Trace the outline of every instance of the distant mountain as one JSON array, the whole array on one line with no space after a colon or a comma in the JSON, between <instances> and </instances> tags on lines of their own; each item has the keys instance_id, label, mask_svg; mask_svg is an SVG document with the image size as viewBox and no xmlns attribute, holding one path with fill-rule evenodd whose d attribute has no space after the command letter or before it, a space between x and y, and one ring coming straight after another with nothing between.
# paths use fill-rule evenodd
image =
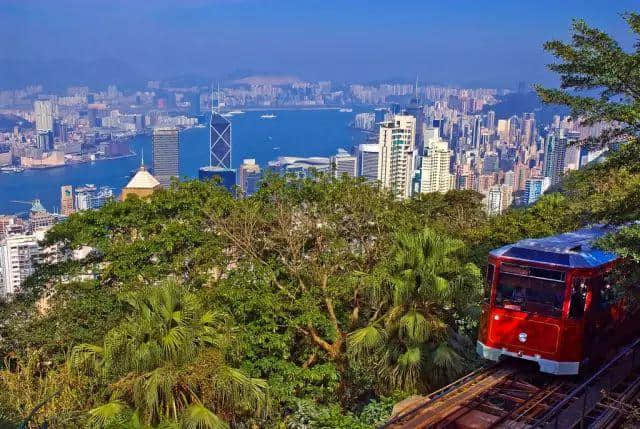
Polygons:
<instances>
[{"instance_id":1,"label":"distant mountain","mask_svg":"<svg viewBox=\"0 0 640 429\"><path fill-rule=\"evenodd\" d=\"M521 116L523 113L534 112L538 123L546 124L552 121L554 115L568 115L569 111L566 107L543 104L535 92L528 92L526 93L512 93L504 96L500 96L497 104L490 106L484 106L483 113L492 110L496 112L496 119L506 119L514 115Z\"/></svg>"},{"instance_id":2,"label":"distant mountain","mask_svg":"<svg viewBox=\"0 0 640 429\"><path fill-rule=\"evenodd\" d=\"M33 124L22 117L10 114L0 114L0 131L5 132L12 131L13 127L17 125L24 129L33 128Z\"/></svg>"},{"instance_id":3,"label":"distant mountain","mask_svg":"<svg viewBox=\"0 0 640 429\"><path fill-rule=\"evenodd\" d=\"M70 86L79 85L86 85L92 88L103 88L110 84L114 83L122 87L141 86L146 80L145 76L129 64L119 59L103 59L92 61L81 61L69 59L59 59L46 61L42 60L22 60L0 59L0 84L3 89L15 89L34 84L42 84L46 90L61 91Z\"/></svg>"}]
</instances>

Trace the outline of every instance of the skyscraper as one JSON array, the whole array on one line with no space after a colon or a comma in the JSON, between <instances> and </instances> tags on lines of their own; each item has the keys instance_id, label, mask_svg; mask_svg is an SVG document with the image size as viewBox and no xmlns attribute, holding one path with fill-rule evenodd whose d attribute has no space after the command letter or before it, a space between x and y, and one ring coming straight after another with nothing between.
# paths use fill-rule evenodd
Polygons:
<instances>
[{"instance_id":1,"label":"skyscraper","mask_svg":"<svg viewBox=\"0 0 640 429\"><path fill-rule=\"evenodd\" d=\"M74 210L74 203L73 190L71 185L65 185L61 187L61 201L60 199L61 214L65 216L69 216Z\"/></svg>"},{"instance_id":2,"label":"skyscraper","mask_svg":"<svg viewBox=\"0 0 640 429\"><path fill-rule=\"evenodd\" d=\"M550 184L550 179L546 177L544 178L535 178L527 179L525 183L524 204L529 205L534 204L548 188Z\"/></svg>"},{"instance_id":3,"label":"skyscraper","mask_svg":"<svg viewBox=\"0 0 640 429\"><path fill-rule=\"evenodd\" d=\"M420 193L438 192L445 193L454 187L454 177L450 172L451 153L446 142L440 139L435 140L431 140L426 144L422 158L421 172L420 177Z\"/></svg>"},{"instance_id":4,"label":"skyscraper","mask_svg":"<svg viewBox=\"0 0 640 429\"><path fill-rule=\"evenodd\" d=\"M495 127L495 111L491 110L489 112L488 110L487 117L486 126L489 130L493 131Z\"/></svg>"},{"instance_id":5,"label":"skyscraper","mask_svg":"<svg viewBox=\"0 0 640 429\"><path fill-rule=\"evenodd\" d=\"M51 100L36 100L34 103L35 123L37 131L47 132L53 130L53 106Z\"/></svg>"},{"instance_id":6,"label":"skyscraper","mask_svg":"<svg viewBox=\"0 0 640 429\"><path fill-rule=\"evenodd\" d=\"M237 185L242 191L244 195L249 196L253 194L257 191L261 177L261 171L260 166L256 164L255 159L245 159L238 169L237 174Z\"/></svg>"},{"instance_id":7,"label":"skyscraper","mask_svg":"<svg viewBox=\"0 0 640 429\"><path fill-rule=\"evenodd\" d=\"M378 160L378 177L383 187L392 191L400 198L406 198L411 196L415 154L415 133L416 121L414 117L409 115L396 115L393 120L380 124L379 137L380 154Z\"/></svg>"},{"instance_id":8,"label":"skyscraper","mask_svg":"<svg viewBox=\"0 0 640 429\"><path fill-rule=\"evenodd\" d=\"M330 162L332 166L334 177L340 177L345 174L350 177L356 177L357 171L357 161L356 157L352 156L347 152L343 149L338 149L338 153L330 158Z\"/></svg>"},{"instance_id":9,"label":"skyscraper","mask_svg":"<svg viewBox=\"0 0 640 429\"><path fill-rule=\"evenodd\" d=\"M361 144L358 146L357 157L357 174L359 177L363 177L368 181L373 182L378 180L378 161L380 149L378 144Z\"/></svg>"},{"instance_id":10,"label":"skyscraper","mask_svg":"<svg viewBox=\"0 0 640 429\"><path fill-rule=\"evenodd\" d=\"M153 132L153 174L163 187L168 188L172 177L179 177L179 132L177 128L155 128Z\"/></svg>"},{"instance_id":11,"label":"skyscraper","mask_svg":"<svg viewBox=\"0 0 640 429\"><path fill-rule=\"evenodd\" d=\"M212 100L211 112L210 131L210 161L209 166L214 167L231 169L231 153L232 147L231 122L219 113L219 99L218 101L218 107L214 109ZM220 92L218 89L218 99Z\"/></svg>"},{"instance_id":12,"label":"skyscraper","mask_svg":"<svg viewBox=\"0 0 640 429\"><path fill-rule=\"evenodd\" d=\"M21 286L25 279L35 272L35 263L40 260L40 249L38 245L38 239L44 238L31 234L18 234L9 236L0 242L0 298L7 297L19 292Z\"/></svg>"}]
</instances>

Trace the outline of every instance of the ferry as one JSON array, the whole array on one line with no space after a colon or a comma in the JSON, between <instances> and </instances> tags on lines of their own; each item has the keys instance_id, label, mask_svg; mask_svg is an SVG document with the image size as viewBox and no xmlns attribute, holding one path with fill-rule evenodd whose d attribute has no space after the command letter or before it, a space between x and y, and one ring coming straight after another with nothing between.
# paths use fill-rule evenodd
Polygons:
<instances>
[{"instance_id":1,"label":"ferry","mask_svg":"<svg viewBox=\"0 0 640 429\"><path fill-rule=\"evenodd\" d=\"M339 112L348 113L350 113L354 110L350 108L341 108L340 107Z\"/></svg>"},{"instance_id":2,"label":"ferry","mask_svg":"<svg viewBox=\"0 0 640 429\"><path fill-rule=\"evenodd\" d=\"M273 119L277 117L276 115L272 114L265 114L260 116L261 119Z\"/></svg>"},{"instance_id":3,"label":"ferry","mask_svg":"<svg viewBox=\"0 0 640 429\"><path fill-rule=\"evenodd\" d=\"M232 115L244 114L246 112L239 110L233 110L235 111L230 111L229 114Z\"/></svg>"},{"instance_id":4,"label":"ferry","mask_svg":"<svg viewBox=\"0 0 640 429\"><path fill-rule=\"evenodd\" d=\"M203 124L199 124L195 125L195 128L203 128L207 127Z\"/></svg>"},{"instance_id":5,"label":"ferry","mask_svg":"<svg viewBox=\"0 0 640 429\"><path fill-rule=\"evenodd\" d=\"M19 167L15 166L4 166L6 167L1 167L0 170L1 171L4 173L19 173L24 172L24 168Z\"/></svg>"},{"instance_id":6,"label":"ferry","mask_svg":"<svg viewBox=\"0 0 640 429\"><path fill-rule=\"evenodd\" d=\"M221 114L221 116L226 118L234 116L230 113L229 111L229 113L225 113Z\"/></svg>"}]
</instances>

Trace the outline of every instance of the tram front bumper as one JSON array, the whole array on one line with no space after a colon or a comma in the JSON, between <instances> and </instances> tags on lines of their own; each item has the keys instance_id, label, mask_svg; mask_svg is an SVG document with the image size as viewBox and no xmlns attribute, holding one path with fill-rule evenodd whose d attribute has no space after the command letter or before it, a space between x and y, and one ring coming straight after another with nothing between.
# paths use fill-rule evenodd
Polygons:
<instances>
[{"instance_id":1,"label":"tram front bumper","mask_svg":"<svg viewBox=\"0 0 640 429\"><path fill-rule=\"evenodd\" d=\"M507 356L537 362L541 372L559 375L574 375L579 373L580 362L561 362L542 358L538 355L527 355L523 353L513 352L505 349L495 348L487 346L478 340L477 343L476 350L478 355L485 359L495 361L499 361L502 356Z\"/></svg>"}]
</instances>

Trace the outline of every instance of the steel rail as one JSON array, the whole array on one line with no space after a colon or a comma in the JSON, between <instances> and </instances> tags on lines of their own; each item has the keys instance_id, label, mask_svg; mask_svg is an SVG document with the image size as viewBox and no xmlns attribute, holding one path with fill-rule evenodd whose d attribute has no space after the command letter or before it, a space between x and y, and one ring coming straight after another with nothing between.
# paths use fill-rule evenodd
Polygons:
<instances>
[{"instance_id":1,"label":"steel rail","mask_svg":"<svg viewBox=\"0 0 640 429\"><path fill-rule=\"evenodd\" d=\"M438 399L483 375L488 375L497 370L501 366L500 362L491 365L482 367L447 385L427 395L426 400L422 402L417 406L399 414L376 428L379 429L384 429L389 428L395 424L402 421L411 416L435 402Z\"/></svg>"}]
</instances>

